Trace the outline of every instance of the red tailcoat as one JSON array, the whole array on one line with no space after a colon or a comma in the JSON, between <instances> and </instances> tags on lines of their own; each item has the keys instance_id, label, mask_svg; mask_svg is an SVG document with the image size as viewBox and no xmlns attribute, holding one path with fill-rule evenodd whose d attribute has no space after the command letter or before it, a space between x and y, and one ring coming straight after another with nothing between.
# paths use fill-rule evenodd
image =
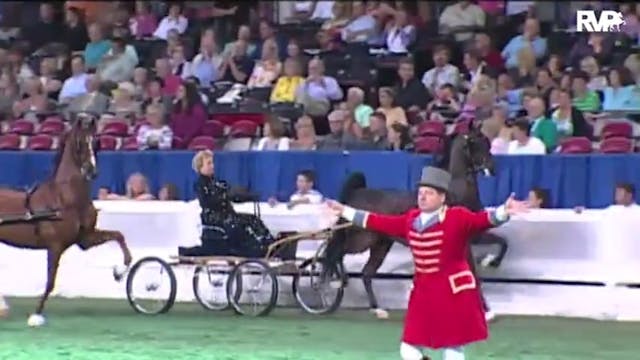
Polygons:
<instances>
[{"instance_id":1,"label":"red tailcoat","mask_svg":"<svg viewBox=\"0 0 640 360\"><path fill-rule=\"evenodd\" d=\"M462 207L442 208L440 213L425 224L419 222L420 209L414 209L398 217L358 211L354 219L354 223L375 231L407 239L414 259L415 273L405 321L403 342L416 346L427 347L433 349L463 346L470 343L487 339L488 332L477 282L470 269L468 262L468 243L472 236L499 224L494 212L485 211L474 213Z\"/></svg>"}]
</instances>

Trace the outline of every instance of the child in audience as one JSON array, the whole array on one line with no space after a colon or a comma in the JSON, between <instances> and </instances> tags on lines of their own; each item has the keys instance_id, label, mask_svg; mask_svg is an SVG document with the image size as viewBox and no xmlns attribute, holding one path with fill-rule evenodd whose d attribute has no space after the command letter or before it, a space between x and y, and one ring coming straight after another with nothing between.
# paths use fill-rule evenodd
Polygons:
<instances>
[{"instance_id":1,"label":"child in audience","mask_svg":"<svg viewBox=\"0 0 640 360\"><path fill-rule=\"evenodd\" d=\"M314 189L315 177L314 173L310 170L303 170L298 173L296 183L297 190L290 197L287 205L290 209L299 204L319 204L323 202L323 197L321 193ZM269 202L274 207L277 203L277 199L274 197L270 197Z\"/></svg>"}]
</instances>

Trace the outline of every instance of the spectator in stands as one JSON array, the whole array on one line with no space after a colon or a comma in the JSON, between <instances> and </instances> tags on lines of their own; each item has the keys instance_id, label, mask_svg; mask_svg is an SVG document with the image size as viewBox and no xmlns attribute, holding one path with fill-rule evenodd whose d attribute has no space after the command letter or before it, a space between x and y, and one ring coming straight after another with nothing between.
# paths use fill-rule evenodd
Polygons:
<instances>
[{"instance_id":1,"label":"spectator in stands","mask_svg":"<svg viewBox=\"0 0 640 360\"><path fill-rule=\"evenodd\" d=\"M425 109L427 104L429 101L429 95L423 83L415 77L415 70L414 63L412 58L403 58L398 65L398 74L399 80L395 85L394 90L396 95L395 99L396 103L406 111L415 112Z\"/></svg>"},{"instance_id":2,"label":"spectator in stands","mask_svg":"<svg viewBox=\"0 0 640 360\"><path fill-rule=\"evenodd\" d=\"M608 76L609 80L609 86L603 89L603 102L602 107L604 111L625 111L640 112L640 87L634 86L630 78L629 71L623 67L610 69Z\"/></svg>"},{"instance_id":3,"label":"spectator in stands","mask_svg":"<svg viewBox=\"0 0 640 360\"><path fill-rule=\"evenodd\" d=\"M456 3L447 6L440 16L439 23L439 32L442 34L453 34L457 42L462 42L467 41L473 37L475 29L484 27L486 22L486 17L484 11L478 5L474 4L470 1L457 1Z\"/></svg>"},{"instance_id":4,"label":"spectator in stands","mask_svg":"<svg viewBox=\"0 0 640 360\"><path fill-rule=\"evenodd\" d=\"M391 127L392 124L398 123L407 126L408 123L404 109L401 107L396 105L395 98L395 94L393 89L388 87L381 87L378 91L378 95L379 105L380 105L376 111L385 114L387 122L387 127Z\"/></svg>"},{"instance_id":5,"label":"spectator in stands","mask_svg":"<svg viewBox=\"0 0 640 360\"><path fill-rule=\"evenodd\" d=\"M245 54L253 54L255 51L256 45L252 43L251 34L251 28L247 25L241 25L238 27L237 40L227 43L224 48L222 53L223 57L233 56L235 46L238 42L242 42L246 45L247 49Z\"/></svg>"},{"instance_id":6,"label":"spectator in stands","mask_svg":"<svg viewBox=\"0 0 640 360\"><path fill-rule=\"evenodd\" d=\"M551 76L550 71L546 68L541 68L537 70L535 78L535 85L537 90L540 95L545 101L548 106L549 104L549 99L551 92L556 86L556 84Z\"/></svg>"},{"instance_id":7,"label":"spectator in stands","mask_svg":"<svg viewBox=\"0 0 640 360\"><path fill-rule=\"evenodd\" d=\"M635 85L640 85L640 55L636 54L631 54L625 59L624 66L626 68L630 71L632 80L637 84Z\"/></svg>"},{"instance_id":8,"label":"spectator in stands","mask_svg":"<svg viewBox=\"0 0 640 360\"><path fill-rule=\"evenodd\" d=\"M210 88L212 84L220 79L221 75L220 69L223 63L224 59L223 55L219 54L219 50L214 32L211 30L209 31L205 31L200 40L200 49L198 54L193 59L191 63L191 72L199 81L203 88Z\"/></svg>"},{"instance_id":9,"label":"spectator in stands","mask_svg":"<svg viewBox=\"0 0 640 360\"><path fill-rule=\"evenodd\" d=\"M458 120L462 120L483 121L491 117L494 105L496 104L495 100L496 96L495 88L490 83L484 84L482 77L468 95L465 103L460 113Z\"/></svg>"},{"instance_id":10,"label":"spectator in stands","mask_svg":"<svg viewBox=\"0 0 640 360\"><path fill-rule=\"evenodd\" d=\"M188 145L193 138L199 135L203 126L207 119L207 113L205 108L202 104L197 88L192 83L186 83L179 86L173 106L170 124L173 134L183 140L184 144Z\"/></svg>"},{"instance_id":11,"label":"spectator in stands","mask_svg":"<svg viewBox=\"0 0 640 360\"><path fill-rule=\"evenodd\" d=\"M600 67L596 59L592 56L587 56L580 61L580 70L586 73L589 77L589 81L587 84L588 90L600 91L607 86L607 78L600 74Z\"/></svg>"},{"instance_id":12,"label":"spectator in stands","mask_svg":"<svg viewBox=\"0 0 640 360\"><path fill-rule=\"evenodd\" d=\"M142 108L145 109L151 104L161 105L165 114L169 114L172 109L172 102L171 97L163 94L162 90L164 86L164 83L162 79L158 77L155 77L150 80L147 85L146 90L144 94L144 99L142 103Z\"/></svg>"},{"instance_id":13,"label":"spectator in stands","mask_svg":"<svg viewBox=\"0 0 640 360\"><path fill-rule=\"evenodd\" d=\"M324 64L321 59L315 58L310 61L308 65L308 75L304 83L300 85L296 92L296 102L302 104L306 113L312 116L323 116L327 114L331 107L331 102L339 100L343 98L343 92L336 79L332 77L324 75Z\"/></svg>"},{"instance_id":14,"label":"spectator in stands","mask_svg":"<svg viewBox=\"0 0 640 360\"><path fill-rule=\"evenodd\" d=\"M574 67L579 67L580 61L586 57L591 56L597 59L600 64L607 65L611 62L611 55L613 48L613 42L609 39L605 37L605 34L599 33L591 33L586 37L582 37L572 48L567 58L567 65Z\"/></svg>"},{"instance_id":15,"label":"spectator in stands","mask_svg":"<svg viewBox=\"0 0 640 360\"><path fill-rule=\"evenodd\" d=\"M254 63L248 55L248 43L245 41L235 41L232 52L229 56L224 57L219 74L219 80L235 83L245 83L249 77L253 70Z\"/></svg>"},{"instance_id":16,"label":"spectator in stands","mask_svg":"<svg viewBox=\"0 0 640 360\"><path fill-rule=\"evenodd\" d=\"M389 52L393 54L406 54L409 52L409 48L413 45L416 39L416 29L414 25L409 22L409 18L406 10L402 9L392 11L392 19L387 24L384 35L386 47Z\"/></svg>"},{"instance_id":17,"label":"spectator in stands","mask_svg":"<svg viewBox=\"0 0 640 360\"><path fill-rule=\"evenodd\" d=\"M25 95L22 99L14 103L13 110L13 114L15 118L19 118L23 117L34 122L38 120L35 116L35 114L46 112L53 109L53 104L49 102L47 95L44 90L40 81L37 77L32 77L25 82L24 91Z\"/></svg>"},{"instance_id":18,"label":"spectator in stands","mask_svg":"<svg viewBox=\"0 0 640 360\"><path fill-rule=\"evenodd\" d=\"M41 59L40 66L39 78L42 86L47 95L47 97L53 100L57 100L62 86L62 81L61 81L59 72L57 70L56 57L46 56Z\"/></svg>"},{"instance_id":19,"label":"spectator in stands","mask_svg":"<svg viewBox=\"0 0 640 360\"><path fill-rule=\"evenodd\" d=\"M286 49L287 55L286 59L292 58L299 62L302 70L306 69L308 65L309 57L304 54L300 46L300 43L295 39L290 39Z\"/></svg>"},{"instance_id":20,"label":"spectator in stands","mask_svg":"<svg viewBox=\"0 0 640 360\"><path fill-rule=\"evenodd\" d=\"M343 28L350 22L350 18L351 4L347 2L336 1L333 2L332 13L333 16L322 24L320 31L331 39L335 39L340 33Z\"/></svg>"},{"instance_id":21,"label":"spectator in stands","mask_svg":"<svg viewBox=\"0 0 640 360\"><path fill-rule=\"evenodd\" d=\"M164 121L165 117L163 112L164 110L162 106L155 104L150 104L146 110L146 115L145 120L149 123L143 125L138 129L137 138L138 146L140 150L155 149L166 150L171 149L173 136L173 133L171 129Z\"/></svg>"},{"instance_id":22,"label":"spectator in stands","mask_svg":"<svg viewBox=\"0 0 640 360\"><path fill-rule=\"evenodd\" d=\"M170 61L171 69L172 74L177 76L184 80L192 75L192 64L186 58L185 50L183 45L181 45L176 47L173 51Z\"/></svg>"},{"instance_id":23,"label":"spectator in stands","mask_svg":"<svg viewBox=\"0 0 640 360\"><path fill-rule=\"evenodd\" d=\"M22 50L17 47L13 47L9 52L8 57L8 66L15 75L17 80L21 86L26 80L35 76L34 72L26 61Z\"/></svg>"},{"instance_id":24,"label":"spectator in stands","mask_svg":"<svg viewBox=\"0 0 640 360\"><path fill-rule=\"evenodd\" d=\"M164 95L172 96L176 95L177 92L182 83L181 78L171 73L170 61L166 58L160 58L155 61L155 70L156 76L163 80L163 86L162 91Z\"/></svg>"},{"instance_id":25,"label":"spectator in stands","mask_svg":"<svg viewBox=\"0 0 640 360\"><path fill-rule=\"evenodd\" d=\"M635 201L635 185L628 183L621 183L616 186L615 191L615 205L617 205L629 208L637 208L638 206Z\"/></svg>"},{"instance_id":26,"label":"spectator in stands","mask_svg":"<svg viewBox=\"0 0 640 360\"><path fill-rule=\"evenodd\" d=\"M559 138L569 136L578 136L590 138L592 132L587 123L581 111L573 106L570 91L566 89L555 88L550 95L551 110L551 120L555 123Z\"/></svg>"},{"instance_id":27,"label":"spectator in stands","mask_svg":"<svg viewBox=\"0 0 640 360\"><path fill-rule=\"evenodd\" d=\"M300 150L316 150L317 146L317 142L313 120L312 118L306 115L301 116L295 124L296 139L292 141L290 145L291 149Z\"/></svg>"},{"instance_id":28,"label":"spectator in stands","mask_svg":"<svg viewBox=\"0 0 640 360\"><path fill-rule=\"evenodd\" d=\"M291 195L289 200L288 207L291 208L300 204L319 204L323 202L323 197L321 193L314 189L315 181L315 174L309 170L303 170L298 173L296 181L296 192Z\"/></svg>"},{"instance_id":29,"label":"spectator in stands","mask_svg":"<svg viewBox=\"0 0 640 360\"><path fill-rule=\"evenodd\" d=\"M536 78L536 62L535 55L531 47L524 47L519 50L517 57L517 66L508 70L514 82L516 87L519 88L529 87L534 85Z\"/></svg>"},{"instance_id":30,"label":"spectator in stands","mask_svg":"<svg viewBox=\"0 0 640 360\"><path fill-rule=\"evenodd\" d=\"M149 78L148 69L143 67L138 67L134 70L133 77L133 83L135 87L135 91L134 96L135 99L140 101L144 100L146 90L149 82Z\"/></svg>"},{"instance_id":31,"label":"spectator in stands","mask_svg":"<svg viewBox=\"0 0 640 360\"><path fill-rule=\"evenodd\" d=\"M19 86L14 76L8 71L3 70L0 79L0 120L6 120L13 117L13 104L20 99L20 95ZM0 132L3 132L2 129L0 126Z\"/></svg>"},{"instance_id":32,"label":"spectator in stands","mask_svg":"<svg viewBox=\"0 0 640 360\"><path fill-rule=\"evenodd\" d=\"M39 19L26 28L22 37L29 43L29 47L31 51L35 51L48 44L61 42L62 38L64 34L62 24L56 19L53 4L45 2L40 4L39 13Z\"/></svg>"},{"instance_id":33,"label":"spectator in stands","mask_svg":"<svg viewBox=\"0 0 640 360\"><path fill-rule=\"evenodd\" d=\"M112 200L152 200L155 198L151 193L148 181L145 176L140 173L135 173L130 175L127 181L126 186L126 191L125 195L120 195L113 193L108 195L107 199Z\"/></svg>"},{"instance_id":34,"label":"spectator in stands","mask_svg":"<svg viewBox=\"0 0 640 360\"><path fill-rule=\"evenodd\" d=\"M508 108L505 106L495 105L492 112L492 116L483 122L481 128L482 132L491 142L491 154L495 155L508 153L509 144L512 139L512 129L507 125L508 115Z\"/></svg>"},{"instance_id":35,"label":"spectator in stands","mask_svg":"<svg viewBox=\"0 0 640 360\"><path fill-rule=\"evenodd\" d=\"M139 117L141 112L141 103L134 100L135 88L132 82L122 82L118 84L116 89L112 91L113 99L107 111L112 114L117 118L121 120L127 120L130 126L133 121Z\"/></svg>"},{"instance_id":36,"label":"spectator in stands","mask_svg":"<svg viewBox=\"0 0 640 360\"><path fill-rule=\"evenodd\" d=\"M104 57L111 48L111 42L104 38L103 29L99 23L91 23L88 28L88 34L90 41L86 45L84 51L84 58L86 67L91 70L96 69Z\"/></svg>"},{"instance_id":37,"label":"spectator in stands","mask_svg":"<svg viewBox=\"0 0 640 360\"><path fill-rule=\"evenodd\" d=\"M449 63L450 57L450 52L449 48L443 45L437 45L433 51L433 57L434 67L427 71L422 78L422 82L426 88L426 89L430 91L432 95L435 95L438 88L445 84L450 84L454 86L458 86L460 75L459 69L456 66Z\"/></svg>"},{"instance_id":38,"label":"spectator in stands","mask_svg":"<svg viewBox=\"0 0 640 360\"><path fill-rule=\"evenodd\" d=\"M131 34L136 38L140 39L153 36L158 24L155 15L151 11L150 4L144 1L135 1L135 15L130 20L129 25Z\"/></svg>"},{"instance_id":39,"label":"spectator in stands","mask_svg":"<svg viewBox=\"0 0 640 360\"><path fill-rule=\"evenodd\" d=\"M279 59L283 59L286 58L286 54L287 40L282 35L276 33L274 24L266 19L262 19L259 24L259 29L260 41L256 45L254 53L250 56L254 59L260 59L264 53L263 48L267 43L275 43L277 49L276 53Z\"/></svg>"},{"instance_id":40,"label":"spectator in stands","mask_svg":"<svg viewBox=\"0 0 640 360\"><path fill-rule=\"evenodd\" d=\"M260 151L265 150L270 150L285 151L290 149L290 139L285 136L286 131L283 123L277 116L270 116L266 123L264 124L263 131L265 136L259 140L256 150Z\"/></svg>"},{"instance_id":41,"label":"spectator in stands","mask_svg":"<svg viewBox=\"0 0 640 360\"><path fill-rule=\"evenodd\" d=\"M549 194L548 190L537 187L534 187L529 191L527 200L528 204L531 209L544 209L549 208Z\"/></svg>"},{"instance_id":42,"label":"spectator in stands","mask_svg":"<svg viewBox=\"0 0 640 360\"><path fill-rule=\"evenodd\" d=\"M589 80L589 75L581 71L573 75L572 79L573 101L573 105L579 110L585 113L591 113L600 111L601 105L599 96L595 91L588 89L587 85Z\"/></svg>"},{"instance_id":43,"label":"spectator in stands","mask_svg":"<svg viewBox=\"0 0 640 360\"><path fill-rule=\"evenodd\" d=\"M389 148L389 145L387 139L387 131L386 118L384 114L379 112L375 112L370 115L370 119L369 134L367 140L372 149L379 150L383 150Z\"/></svg>"},{"instance_id":44,"label":"spectator in stands","mask_svg":"<svg viewBox=\"0 0 640 360\"><path fill-rule=\"evenodd\" d=\"M87 93L87 87L86 87L88 76L87 74L83 57L76 55L71 60L71 76L65 80L59 94L59 101L63 103L68 103L75 98L79 96Z\"/></svg>"},{"instance_id":45,"label":"spectator in stands","mask_svg":"<svg viewBox=\"0 0 640 360\"><path fill-rule=\"evenodd\" d=\"M483 61L480 55L473 49L470 49L464 52L463 58L463 62L466 71L462 75L462 83L460 84L462 88L468 91L471 89L481 75L485 74L489 75L492 74L492 69L488 68L487 64Z\"/></svg>"},{"instance_id":46,"label":"spectator in stands","mask_svg":"<svg viewBox=\"0 0 640 360\"><path fill-rule=\"evenodd\" d=\"M462 107L457 98L457 93L454 87L450 84L445 84L440 86L433 101L431 101L427 107L427 112L430 120L435 121L447 122L452 121L459 116Z\"/></svg>"},{"instance_id":47,"label":"spectator in stands","mask_svg":"<svg viewBox=\"0 0 640 360\"><path fill-rule=\"evenodd\" d=\"M555 150L558 140L558 134L556 124L546 116L546 108L544 99L543 99L538 96L530 100L527 105L528 118L531 124L531 131L534 137L540 139L544 143L547 152L551 152Z\"/></svg>"},{"instance_id":48,"label":"spectator in stands","mask_svg":"<svg viewBox=\"0 0 640 360\"><path fill-rule=\"evenodd\" d=\"M515 121L512 134L514 139L509 144L507 150L507 155L544 155L546 152L545 144L538 138L530 136L530 125L528 120L524 119Z\"/></svg>"},{"instance_id":49,"label":"spectator in stands","mask_svg":"<svg viewBox=\"0 0 640 360\"><path fill-rule=\"evenodd\" d=\"M545 68L555 83L559 84L564 74L563 67L562 58L556 54L552 54L549 58L546 64Z\"/></svg>"},{"instance_id":50,"label":"spectator in stands","mask_svg":"<svg viewBox=\"0 0 640 360\"><path fill-rule=\"evenodd\" d=\"M326 135L318 142L318 150L349 150L357 148L359 144L357 140L349 131L345 131L345 128L349 125L345 123L347 122L348 112L344 110L333 110L328 116L328 118L330 133Z\"/></svg>"},{"instance_id":51,"label":"spectator in stands","mask_svg":"<svg viewBox=\"0 0 640 360\"><path fill-rule=\"evenodd\" d=\"M63 27L64 39L69 48L72 53L81 52L85 49L85 45L90 41L87 32L87 28L78 9L74 7L68 7L65 12L65 23Z\"/></svg>"},{"instance_id":52,"label":"spectator in stands","mask_svg":"<svg viewBox=\"0 0 640 360\"><path fill-rule=\"evenodd\" d=\"M485 62L489 68L493 69L497 71L502 71L504 68L504 61L499 51L494 48L490 36L486 33L477 33L475 36L474 47L481 60Z\"/></svg>"},{"instance_id":53,"label":"spectator in stands","mask_svg":"<svg viewBox=\"0 0 640 360\"><path fill-rule=\"evenodd\" d=\"M114 83L118 83L132 79L136 64L129 55L126 54L126 41L121 38L114 38L111 43L112 55L108 55L103 58L97 69L97 72L102 80Z\"/></svg>"},{"instance_id":54,"label":"spectator in stands","mask_svg":"<svg viewBox=\"0 0 640 360\"><path fill-rule=\"evenodd\" d=\"M387 142L389 146L388 150L395 151L406 151L410 152L414 151L414 148L409 131L409 127L404 124L395 122L388 127L387 134Z\"/></svg>"},{"instance_id":55,"label":"spectator in stands","mask_svg":"<svg viewBox=\"0 0 640 360\"><path fill-rule=\"evenodd\" d=\"M546 55L547 47L547 40L539 36L540 29L539 20L532 18L528 18L525 22L522 35L519 35L512 38L505 47L502 52L502 56L505 60L505 64L508 69L518 68L518 59L521 48L529 48L534 52L535 59L540 60Z\"/></svg>"},{"instance_id":56,"label":"spectator in stands","mask_svg":"<svg viewBox=\"0 0 640 360\"><path fill-rule=\"evenodd\" d=\"M173 52L177 46L183 45L183 42L177 30L172 29L169 30L167 39L165 43L159 43L155 42L160 46L154 46L152 51L153 51L152 59L163 58L171 58Z\"/></svg>"},{"instance_id":57,"label":"spectator in stands","mask_svg":"<svg viewBox=\"0 0 640 360\"><path fill-rule=\"evenodd\" d=\"M162 186L158 193L158 200L163 201L175 201L180 200L178 189L176 185L172 183L167 183Z\"/></svg>"},{"instance_id":58,"label":"spectator in stands","mask_svg":"<svg viewBox=\"0 0 640 360\"><path fill-rule=\"evenodd\" d=\"M296 89L306 80L302 76L302 66L298 59L290 57L285 60L283 76L279 77L271 93L270 100L273 103L291 103L295 102Z\"/></svg>"},{"instance_id":59,"label":"spectator in stands","mask_svg":"<svg viewBox=\"0 0 640 360\"><path fill-rule=\"evenodd\" d=\"M351 113L354 119L359 126L363 129L369 127L370 116L375 111L370 106L365 103L365 94L363 90L357 87L350 87L347 92L347 98L345 104L345 110Z\"/></svg>"},{"instance_id":60,"label":"spectator in stands","mask_svg":"<svg viewBox=\"0 0 640 360\"><path fill-rule=\"evenodd\" d=\"M181 35L185 33L187 29L188 25L188 19L182 15L182 5L176 2L171 4L169 8L168 15L161 20L158 26L153 33L153 36L158 39L167 40L169 31L174 29Z\"/></svg>"},{"instance_id":61,"label":"spectator in stands","mask_svg":"<svg viewBox=\"0 0 640 360\"><path fill-rule=\"evenodd\" d=\"M257 62L247 83L247 88L262 88L269 87L273 84L280 74L282 70L282 65L278 57L278 46L276 42L272 40L266 40L261 47L262 51L262 55L260 61Z\"/></svg>"},{"instance_id":62,"label":"spectator in stands","mask_svg":"<svg viewBox=\"0 0 640 360\"><path fill-rule=\"evenodd\" d=\"M316 23L322 22L332 18L332 10L334 1L298 1L294 3L294 11L293 20L301 21L303 22L310 21Z\"/></svg>"},{"instance_id":63,"label":"spectator in stands","mask_svg":"<svg viewBox=\"0 0 640 360\"><path fill-rule=\"evenodd\" d=\"M71 98L66 112L72 113L87 112L95 114L102 114L107 110L110 101L109 97L99 91L101 80L98 75L89 75L86 79L85 85L87 93Z\"/></svg>"},{"instance_id":64,"label":"spectator in stands","mask_svg":"<svg viewBox=\"0 0 640 360\"><path fill-rule=\"evenodd\" d=\"M377 27L377 23L375 18L369 14L367 14L364 2L360 1L351 2L351 20L341 31L341 38L344 42L351 43L368 43L372 41L378 30Z\"/></svg>"}]
</instances>

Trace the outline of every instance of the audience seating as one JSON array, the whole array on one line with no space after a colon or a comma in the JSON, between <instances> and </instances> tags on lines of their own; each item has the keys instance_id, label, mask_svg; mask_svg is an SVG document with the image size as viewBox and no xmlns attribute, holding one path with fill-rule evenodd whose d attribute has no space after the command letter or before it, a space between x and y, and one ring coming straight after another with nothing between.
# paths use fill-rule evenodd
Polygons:
<instances>
[{"instance_id":1,"label":"audience seating","mask_svg":"<svg viewBox=\"0 0 640 360\"><path fill-rule=\"evenodd\" d=\"M456 134L468 134L471 126L471 121L469 120L463 120L465 121L460 121L455 124L453 129L453 133Z\"/></svg>"},{"instance_id":2,"label":"audience seating","mask_svg":"<svg viewBox=\"0 0 640 360\"><path fill-rule=\"evenodd\" d=\"M126 137L129 133L129 126L126 122L118 120L107 122L104 127L100 133L100 135L110 135L118 137Z\"/></svg>"},{"instance_id":3,"label":"audience seating","mask_svg":"<svg viewBox=\"0 0 640 360\"><path fill-rule=\"evenodd\" d=\"M560 153L565 154L586 154L592 152L592 143L588 138L584 137L569 137L564 139L560 143Z\"/></svg>"},{"instance_id":4,"label":"audience seating","mask_svg":"<svg viewBox=\"0 0 640 360\"><path fill-rule=\"evenodd\" d=\"M34 134L35 130L35 124L29 120L18 119L11 123L10 127L8 132L11 133L21 135L30 135Z\"/></svg>"},{"instance_id":5,"label":"audience seating","mask_svg":"<svg viewBox=\"0 0 640 360\"><path fill-rule=\"evenodd\" d=\"M12 133L8 133L10 134L0 135L0 150L19 150L20 148L21 143L21 139L20 135Z\"/></svg>"},{"instance_id":6,"label":"audience seating","mask_svg":"<svg viewBox=\"0 0 640 360\"><path fill-rule=\"evenodd\" d=\"M101 150L112 151L117 149L118 147L118 140L119 139L114 136L110 135L102 135L98 137L99 141L99 149Z\"/></svg>"},{"instance_id":7,"label":"audience seating","mask_svg":"<svg viewBox=\"0 0 640 360\"><path fill-rule=\"evenodd\" d=\"M258 124L252 121L248 120L240 120L235 122L230 125L229 136L233 138L249 137L250 138L256 137L258 134Z\"/></svg>"},{"instance_id":8,"label":"audience seating","mask_svg":"<svg viewBox=\"0 0 640 360\"><path fill-rule=\"evenodd\" d=\"M219 121L215 120L208 120L204 125L202 129L202 135L203 135L215 138L220 138L224 137L225 131L225 124Z\"/></svg>"},{"instance_id":9,"label":"audience seating","mask_svg":"<svg viewBox=\"0 0 640 360\"><path fill-rule=\"evenodd\" d=\"M438 136L440 137L446 135L446 128L444 123L436 121L426 121L419 124L417 132L419 136Z\"/></svg>"},{"instance_id":10,"label":"audience seating","mask_svg":"<svg viewBox=\"0 0 640 360\"><path fill-rule=\"evenodd\" d=\"M417 153L426 153L431 154L440 152L443 146L442 142L442 138L439 136L424 136L416 139L415 142L415 148Z\"/></svg>"},{"instance_id":11,"label":"audience seating","mask_svg":"<svg viewBox=\"0 0 640 360\"><path fill-rule=\"evenodd\" d=\"M253 139L249 137L241 137L239 138L232 138L225 142L223 149L225 151L247 151L251 150Z\"/></svg>"},{"instance_id":12,"label":"audience seating","mask_svg":"<svg viewBox=\"0 0 640 360\"><path fill-rule=\"evenodd\" d=\"M133 129L131 132L132 135L137 135L140 128L141 127L145 125L149 125L149 122L143 119L136 121L135 126L134 124Z\"/></svg>"},{"instance_id":13,"label":"audience seating","mask_svg":"<svg viewBox=\"0 0 640 360\"><path fill-rule=\"evenodd\" d=\"M130 136L123 139L122 144L120 149L122 150L131 151L137 150L139 149L136 136Z\"/></svg>"},{"instance_id":14,"label":"audience seating","mask_svg":"<svg viewBox=\"0 0 640 360\"><path fill-rule=\"evenodd\" d=\"M633 133L633 129L630 123L622 122L610 122L605 125L602 129L601 138L604 139L615 137L622 137L631 138Z\"/></svg>"},{"instance_id":15,"label":"audience seating","mask_svg":"<svg viewBox=\"0 0 640 360\"><path fill-rule=\"evenodd\" d=\"M59 136L63 134L66 129L66 124L57 118L48 118L42 123L38 129L38 134L45 134L53 136Z\"/></svg>"},{"instance_id":16,"label":"audience seating","mask_svg":"<svg viewBox=\"0 0 640 360\"><path fill-rule=\"evenodd\" d=\"M33 136L29 137L27 144L27 149L31 150L40 151L44 151L53 150L54 140L50 135L46 134L38 134Z\"/></svg>"},{"instance_id":17,"label":"audience seating","mask_svg":"<svg viewBox=\"0 0 640 360\"><path fill-rule=\"evenodd\" d=\"M175 136L174 136L172 140L172 148L175 149L183 149L185 145L184 146L184 142L182 138Z\"/></svg>"},{"instance_id":18,"label":"audience seating","mask_svg":"<svg viewBox=\"0 0 640 360\"><path fill-rule=\"evenodd\" d=\"M633 142L630 138L626 137L610 137L603 140L600 145L600 152L609 154L614 153L628 153L633 152L634 147Z\"/></svg>"},{"instance_id":19,"label":"audience seating","mask_svg":"<svg viewBox=\"0 0 640 360\"><path fill-rule=\"evenodd\" d=\"M215 141L212 137L208 136L197 136L191 141L188 147L189 150L193 150L197 151L202 150L215 150L217 146Z\"/></svg>"}]
</instances>

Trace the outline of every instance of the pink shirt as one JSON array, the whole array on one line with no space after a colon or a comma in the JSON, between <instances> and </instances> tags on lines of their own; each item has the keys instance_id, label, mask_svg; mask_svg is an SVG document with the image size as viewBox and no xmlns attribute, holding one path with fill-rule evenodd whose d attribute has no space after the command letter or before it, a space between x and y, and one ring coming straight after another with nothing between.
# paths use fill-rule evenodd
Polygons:
<instances>
[{"instance_id":1,"label":"pink shirt","mask_svg":"<svg viewBox=\"0 0 640 360\"><path fill-rule=\"evenodd\" d=\"M497 14L504 13L505 6L505 2L503 1L498 1L492 0L494 1L478 1L477 3L481 8L483 10L488 14Z\"/></svg>"},{"instance_id":2,"label":"pink shirt","mask_svg":"<svg viewBox=\"0 0 640 360\"><path fill-rule=\"evenodd\" d=\"M130 24L130 29L133 35L140 37L152 36L157 27L157 21L155 17L151 14L147 14L143 15L138 15L132 18Z\"/></svg>"},{"instance_id":3,"label":"pink shirt","mask_svg":"<svg viewBox=\"0 0 640 360\"><path fill-rule=\"evenodd\" d=\"M163 79L164 82L163 95L171 96L175 96L179 87L182 83L182 81L180 77L176 75L170 74L172 75L169 75Z\"/></svg>"}]
</instances>

